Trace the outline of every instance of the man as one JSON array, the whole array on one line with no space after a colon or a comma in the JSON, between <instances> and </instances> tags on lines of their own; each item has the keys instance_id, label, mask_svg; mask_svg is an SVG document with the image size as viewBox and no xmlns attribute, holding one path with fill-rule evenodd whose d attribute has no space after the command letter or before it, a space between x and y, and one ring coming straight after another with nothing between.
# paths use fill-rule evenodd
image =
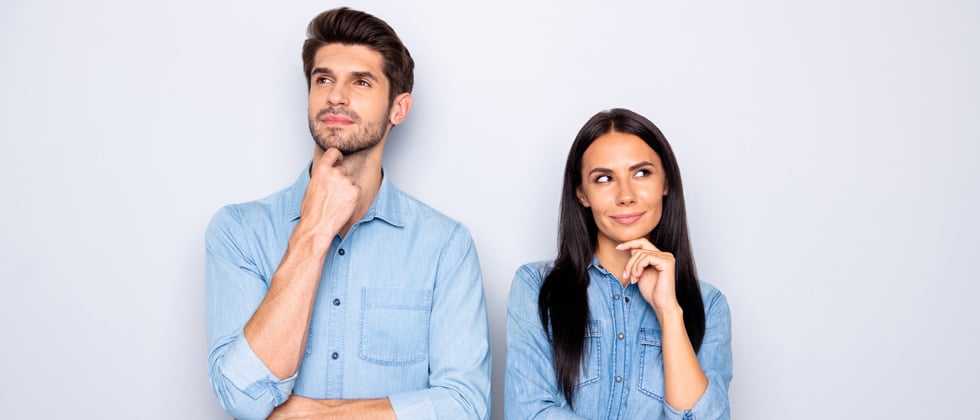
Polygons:
<instances>
[{"instance_id":1,"label":"man","mask_svg":"<svg viewBox=\"0 0 980 420\"><path fill-rule=\"evenodd\" d=\"M312 163L292 186L261 200L222 208L211 221L206 236L207 295L210 381L224 409L235 418L488 418L490 386L489 330L477 252L466 228L394 187L381 169L382 155L389 130L404 121L412 105L413 60L395 33L383 20L362 12L341 8L322 13L310 23L302 54L309 90L309 127L316 144Z\"/></svg>"}]
</instances>

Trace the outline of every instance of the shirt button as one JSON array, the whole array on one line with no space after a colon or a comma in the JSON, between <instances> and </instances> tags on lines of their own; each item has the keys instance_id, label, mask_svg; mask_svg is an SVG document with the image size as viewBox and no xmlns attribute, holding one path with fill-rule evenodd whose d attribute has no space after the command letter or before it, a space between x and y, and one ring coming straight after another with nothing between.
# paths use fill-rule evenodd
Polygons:
<instances>
[{"instance_id":1,"label":"shirt button","mask_svg":"<svg viewBox=\"0 0 980 420\"><path fill-rule=\"evenodd\" d=\"M618 294L614 294L613 297L614 300L618 300L620 297L620 295Z\"/></svg>"},{"instance_id":2,"label":"shirt button","mask_svg":"<svg viewBox=\"0 0 980 420\"><path fill-rule=\"evenodd\" d=\"M630 298L629 297L625 297L624 300L627 304L628 303L630 302Z\"/></svg>"},{"instance_id":3,"label":"shirt button","mask_svg":"<svg viewBox=\"0 0 980 420\"><path fill-rule=\"evenodd\" d=\"M617 383L621 383L623 379L621 376L617 376L616 375L615 380Z\"/></svg>"},{"instance_id":4,"label":"shirt button","mask_svg":"<svg viewBox=\"0 0 980 420\"><path fill-rule=\"evenodd\" d=\"M624 333L619 333L617 337L617 338L621 340L624 339L625 336Z\"/></svg>"},{"instance_id":5,"label":"shirt button","mask_svg":"<svg viewBox=\"0 0 980 420\"><path fill-rule=\"evenodd\" d=\"M335 306L339 306L341 302L340 301L339 299L335 298L332 302Z\"/></svg>"},{"instance_id":6,"label":"shirt button","mask_svg":"<svg viewBox=\"0 0 980 420\"><path fill-rule=\"evenodd\" d=\"M345 255L346 252L345 251L342 247L338 252L341 256Z\"/></svg>"},{"instance_id":7,"label":"shirt button","mask_svg":"<svg viewBox=\"0 0 980 420\"><path fill-rule=\"evenodd\" d=\"M337 360L339 358L339 354L336 352L335 352L331 354L331 358L335 360Z\"/></svg>"}]
</instances>

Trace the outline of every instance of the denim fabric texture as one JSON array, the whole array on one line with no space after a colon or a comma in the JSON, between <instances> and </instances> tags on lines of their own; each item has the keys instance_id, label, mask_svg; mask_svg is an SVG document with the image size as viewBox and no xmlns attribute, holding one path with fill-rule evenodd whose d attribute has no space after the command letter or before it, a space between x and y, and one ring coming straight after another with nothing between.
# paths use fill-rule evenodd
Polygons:
<instances>
[{"instance_id":1,"label":"denim fabric texture","mask_svg":"<svg viewBox=\"0 0 980 420\"><path fill-rule=\"evenodd\" d=\"M389 398L398 418L489 419L491 362L488 320L478 256L468 229L396 188L384 177L378 194L363 219L354 224L345 237L335 237L326 258L314 306L306 348L298 373L280 381L253 352L243 335L243 327L264 298L300 216L300 206L310 178L306 167L295 184L262 200L226 206L213 217L206 233L207 312L210 380L221 405L235 418L264 418L292 394L319 399Z\"/></svg>"},{"instance_id":2,"label":"denim fabric texture","mask_svg":"<svg viewBox=\"0 0 980 420\"><path fill-rule=\"evenodd\" d=\"M571 409L557 386L549 334L542 328L538 312L538 298L541 284L553 266L551 262L530 263L519 268L512 283L507 308L507 356L505 379L505 417L510 420L543 419L730 419L728 389L732 376L731 331L729 307L723 294L709 283L700 282L706 317L706 332L697 358L710 383L700 399L691 410L676 410L665 402L660 324L651 306L643 299L636 285L624 286L594 258L589 268L590 284L587 291L590 314L585 343L585 356Z\"/></svg>"}]
</instances>

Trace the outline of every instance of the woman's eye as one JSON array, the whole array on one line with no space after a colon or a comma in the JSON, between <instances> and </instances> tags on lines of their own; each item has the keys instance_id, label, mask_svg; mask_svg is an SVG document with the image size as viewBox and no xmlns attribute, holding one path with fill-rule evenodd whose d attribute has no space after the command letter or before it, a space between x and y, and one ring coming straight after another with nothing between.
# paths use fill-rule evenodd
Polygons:
<instances>
[{"instance_id":1,"label":"woman's eye","mask_svg":"<svg viewBox=\"0 0 980 420\"><path fill-rule=\"evenodd\" d=\"M638 171L637 172L635 176L638 177L643 177L649 175L649 171L646 169L642 169Z\"/></svg>"},{"instance_id":2,"label":"woman's eye","mask_svg":"<svg viewBox=\"0 0 980 420\"><path fill-rule=\"evenodd\" d=\"M600 183L606 183L610 181L611 179L611 177L607 175L599 175L595 180L595 182Z\"/></svg>"}]
</instances>

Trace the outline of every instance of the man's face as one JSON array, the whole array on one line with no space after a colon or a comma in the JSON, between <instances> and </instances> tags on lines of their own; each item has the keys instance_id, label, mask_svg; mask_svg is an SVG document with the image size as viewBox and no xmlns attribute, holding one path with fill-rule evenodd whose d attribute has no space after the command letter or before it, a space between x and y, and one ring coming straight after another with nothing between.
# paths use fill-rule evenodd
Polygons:
<instances>
[{"instance_id":1,"label":"man's face","mask_svg":"<svg viewBox=\"0 0 980 420\"><path fill-rule=\"evenodd\" d=\"M319 148L324 151L330 147L337 147L345 156L374 148L384 139L392 119L389 98L389 83L382 70L383 59L380 53L361 45L347 45L332 43L319 48L314 58L309 95L308 113L310 131Z\"/></svg>"}]
</instances>

